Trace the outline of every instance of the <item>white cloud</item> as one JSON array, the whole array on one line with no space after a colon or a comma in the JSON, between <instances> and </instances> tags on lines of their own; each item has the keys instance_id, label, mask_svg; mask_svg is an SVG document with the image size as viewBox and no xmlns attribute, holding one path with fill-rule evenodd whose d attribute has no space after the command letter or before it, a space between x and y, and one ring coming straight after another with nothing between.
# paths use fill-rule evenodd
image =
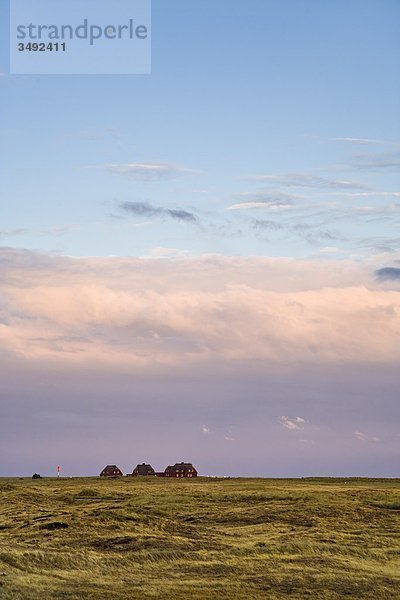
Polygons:
<instances>
[{"instance_id":1,"label":"white cloud","mask_svg":"<svg viewBox=\"0 0 400 600\"><path fill-rule=\"evenodd\" d=\"M280 424L284 427L291 430L300 430L304 429L304 424L306 423L305 419L304 419L300 417L289 418L286 416L281 416L279 419Z\"/></svg>"},{"instance_id":2,"label":"white cloud","mask_svg":"<svg viewBox=\"0 0 400 600\"><path fill-rule=\"evenodd\" d=\"M339 141L346 142L351 144L360 145L370 145L368 144L376 145L380 145L385 144L385 141L380 139L363 138L351 137L339 137L335 138L331 138L331 141Z\"/></svg>"},{"instance_id":3,"label":"white cloud","mask_svg":"<svg viewBox=\"0 0 400 600\"><path fill-rule=\"evenodd\" d=\"M400 197L400 192L380 191L371 191L367 192L341 193L343 192L339 193L340 196L349 197Z\"/></svg>"},{"instance_id":4,"label":"white cloud","mask_svg":"<svg viewBox=\"0 0 400 600\"><path fill-rule=\"evenodd\" d=\"M192 173L194 172L181 166L165 163L128 163L126 164L114 164L106 165L106 170L114 174L127 177L133 180L144 181L154 181L173 180L183 175Z\"/></svg>"},{"instance_id":5,"label":"white cloud","mask_svg":"<svg viewBox=\"0 0 400 600\"><path fill-rule=\"evenodd\" d=\"M354 431L354 436L360 441L365 442L369 442L378 443L382 440L378 437L369 435L363 432L359 431Z\"/></svg>"},{"instance_id":6,"label":"white cloud","mask_svg":"<svg viewBox=\"0 0 400 600\"><path fill-rule=\"evenodd\" d=\"M233 429L234 428L230 427L229 428L225 434L224 435L224 440L230 442L235 441L235 438L233 433Z\"/></svg>"},{"instance_id":7,"label":"white cloud","mask_svg":"<svg viewBox=\"0 0 400 600\"><path fill-rule=\"evenodd\" d=\"M211 431L209 427L203 424L201 427L201 430L203 434L207 435L211 433Z\"/></svg>"},{"instance_id":8,"label":"white cloud","mask_svg":"<svg viewBox=\"0 0 400 600\"><path fill-rule=\"evenodd\" d=\"M228 207L227 210L259 209L268 210L274 212L291 209L293 209L293 205L288 203L264 202L253 202L248 202L238 203Z\"/></svg>"},{"instance_id":9,"label":"white cloud","mask_svg":"<svg viewBox=\"0 0 400 600\"><path fill-rule=\"evenodd\" d=\"M258 209L265 209L271 211L279 211L295 208L295 202L302 199L298 196L277 191L260 191L258 192L244 192L233 195L233 199L240 201L228 207L227 210Z\"/></svg>"},{"instance_id":10,"label":"white cloud","mask_svg":"<svg viewBox=\"0 0 400 600\"><path fill-rule=\"evenodd\" d=\"M356 190L369 189L365 184L348 180L332 179L315 175L300 173L288 173L290 174L276 175L258 175L246 178L250 181L269 183L290 187L325 189L333 188L334 189L352 189Z\"/></svg>"}]
</instances>

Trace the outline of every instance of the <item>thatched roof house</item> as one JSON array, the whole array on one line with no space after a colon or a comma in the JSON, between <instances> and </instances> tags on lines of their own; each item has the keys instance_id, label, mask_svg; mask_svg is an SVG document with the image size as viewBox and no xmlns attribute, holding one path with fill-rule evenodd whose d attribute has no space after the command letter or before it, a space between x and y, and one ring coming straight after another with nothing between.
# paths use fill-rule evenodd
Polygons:
<instances>
[{"instance_id":1,"label":"thatched roof house","mask_svg":"<svg viewBox=\"0 0 400 600\"><path fill-rule=\"evenodd\" d=\"M122 471L115 465L108 465L101 471L100 476L103 477L114 477L114 478L118 477L122 477L123 475Z\"/></svg>"},{"instance_id":2,"label":"thatched roof house","mask_svg":"<svg viewBox=\"0 0 400 600\"><path fill-rule=\"evenodd\" d=\"M182 462L180 463L176 463L172 467L171 465L166 468L164 472L164 477L197 477L197 470L193 467L192 463L186 463Z\"/></svg>"},{"instance_id":3,"label":"thatched roof house","mask_svg":"<svg viewBox=\"0 0 400 600\"><path fill-rule=\"evenodd\" d=\"M138 464L132 473L132 476L154 476L155 472L151 465L149 464L141 463L143 464Z\"/></svg>"}]
</instances>

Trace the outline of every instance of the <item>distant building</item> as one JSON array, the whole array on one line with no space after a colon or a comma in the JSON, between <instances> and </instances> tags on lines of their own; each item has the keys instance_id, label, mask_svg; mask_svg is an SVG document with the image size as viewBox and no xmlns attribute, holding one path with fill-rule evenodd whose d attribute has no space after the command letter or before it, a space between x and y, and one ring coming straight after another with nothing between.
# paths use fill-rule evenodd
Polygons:
<instances>
[{"instance_id":1,"label":"distant building","mask_svg":"<svg viewBox=\"0 0 400 600\"><path fill-rule=\"evenodd\" d=\"M176 463L172 467L171 465L166 468L164 472L164 477L184 477L188 478L197 477L197 470L193 467L192 463L186 463L182 462L180 463Z\"/></svg>"},{"instance_id":2,"label":"distant building","mask_svg":"<svg viewBox=\"0 0 400 600\"><path fill-rule=\"evenodd\" d=\"M112 478L122 477L123 475L122 471L115 465L107 465L102 471L100 474L101 477L114 477Z\"/></svg>"},{"instance_id":3,"label":"distant building","mask_svg":"<svg viewBox=\"0 0 400 600\"><path fill-rule=\"evenodd\" d=\"M141 463L143 464L138 464L132 473L132 476L155 476L155 472L151 465L149 464Z\"/></svg>"}]
</instances>

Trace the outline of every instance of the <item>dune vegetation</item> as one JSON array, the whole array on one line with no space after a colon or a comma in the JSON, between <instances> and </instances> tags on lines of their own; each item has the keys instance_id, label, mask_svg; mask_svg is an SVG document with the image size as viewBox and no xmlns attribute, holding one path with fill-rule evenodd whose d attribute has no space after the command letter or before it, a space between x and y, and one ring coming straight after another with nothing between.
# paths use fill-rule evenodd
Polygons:
<instances>
[{"instance_id":1,"label":"dune vegetation","mask_svg":"<svg viewBox=\"0 0 400 600\"><path fill-rule=\"evenodd\" d=\"M9 600L106 599L218 600L249 599L330 599L343 598L385 600L400 598L400 480L366 479L301 479L295 480L241 479L208 479L180 480L141 477L115 479L85 478L63 479L0 479L0 599Z\"/></svg>"}]
</instances>

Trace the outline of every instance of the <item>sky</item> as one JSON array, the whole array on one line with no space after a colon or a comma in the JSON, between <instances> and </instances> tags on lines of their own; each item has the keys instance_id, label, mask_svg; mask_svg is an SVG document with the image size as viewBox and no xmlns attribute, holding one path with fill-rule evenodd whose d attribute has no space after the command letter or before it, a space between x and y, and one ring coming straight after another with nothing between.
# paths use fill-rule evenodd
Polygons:
<instances>
[{"instance_id":1,"label":"sky","mask_svg":"<svg viewBox=\"0 0 400 600\"><path fill-rule=\"evenodd\" d=\"M54 475L59 464L65 476L98 474L106 464L116 464L126 473L145 460L158 471L178 461L192 461L201 474L240 476L399 476L400 242L400 76L398 68L400 4L395 0L201 0L152 0L152 72L148 75L9 75L8 2L0 0L0 209L0 476Z\"/></svg>"}]
</instances>

